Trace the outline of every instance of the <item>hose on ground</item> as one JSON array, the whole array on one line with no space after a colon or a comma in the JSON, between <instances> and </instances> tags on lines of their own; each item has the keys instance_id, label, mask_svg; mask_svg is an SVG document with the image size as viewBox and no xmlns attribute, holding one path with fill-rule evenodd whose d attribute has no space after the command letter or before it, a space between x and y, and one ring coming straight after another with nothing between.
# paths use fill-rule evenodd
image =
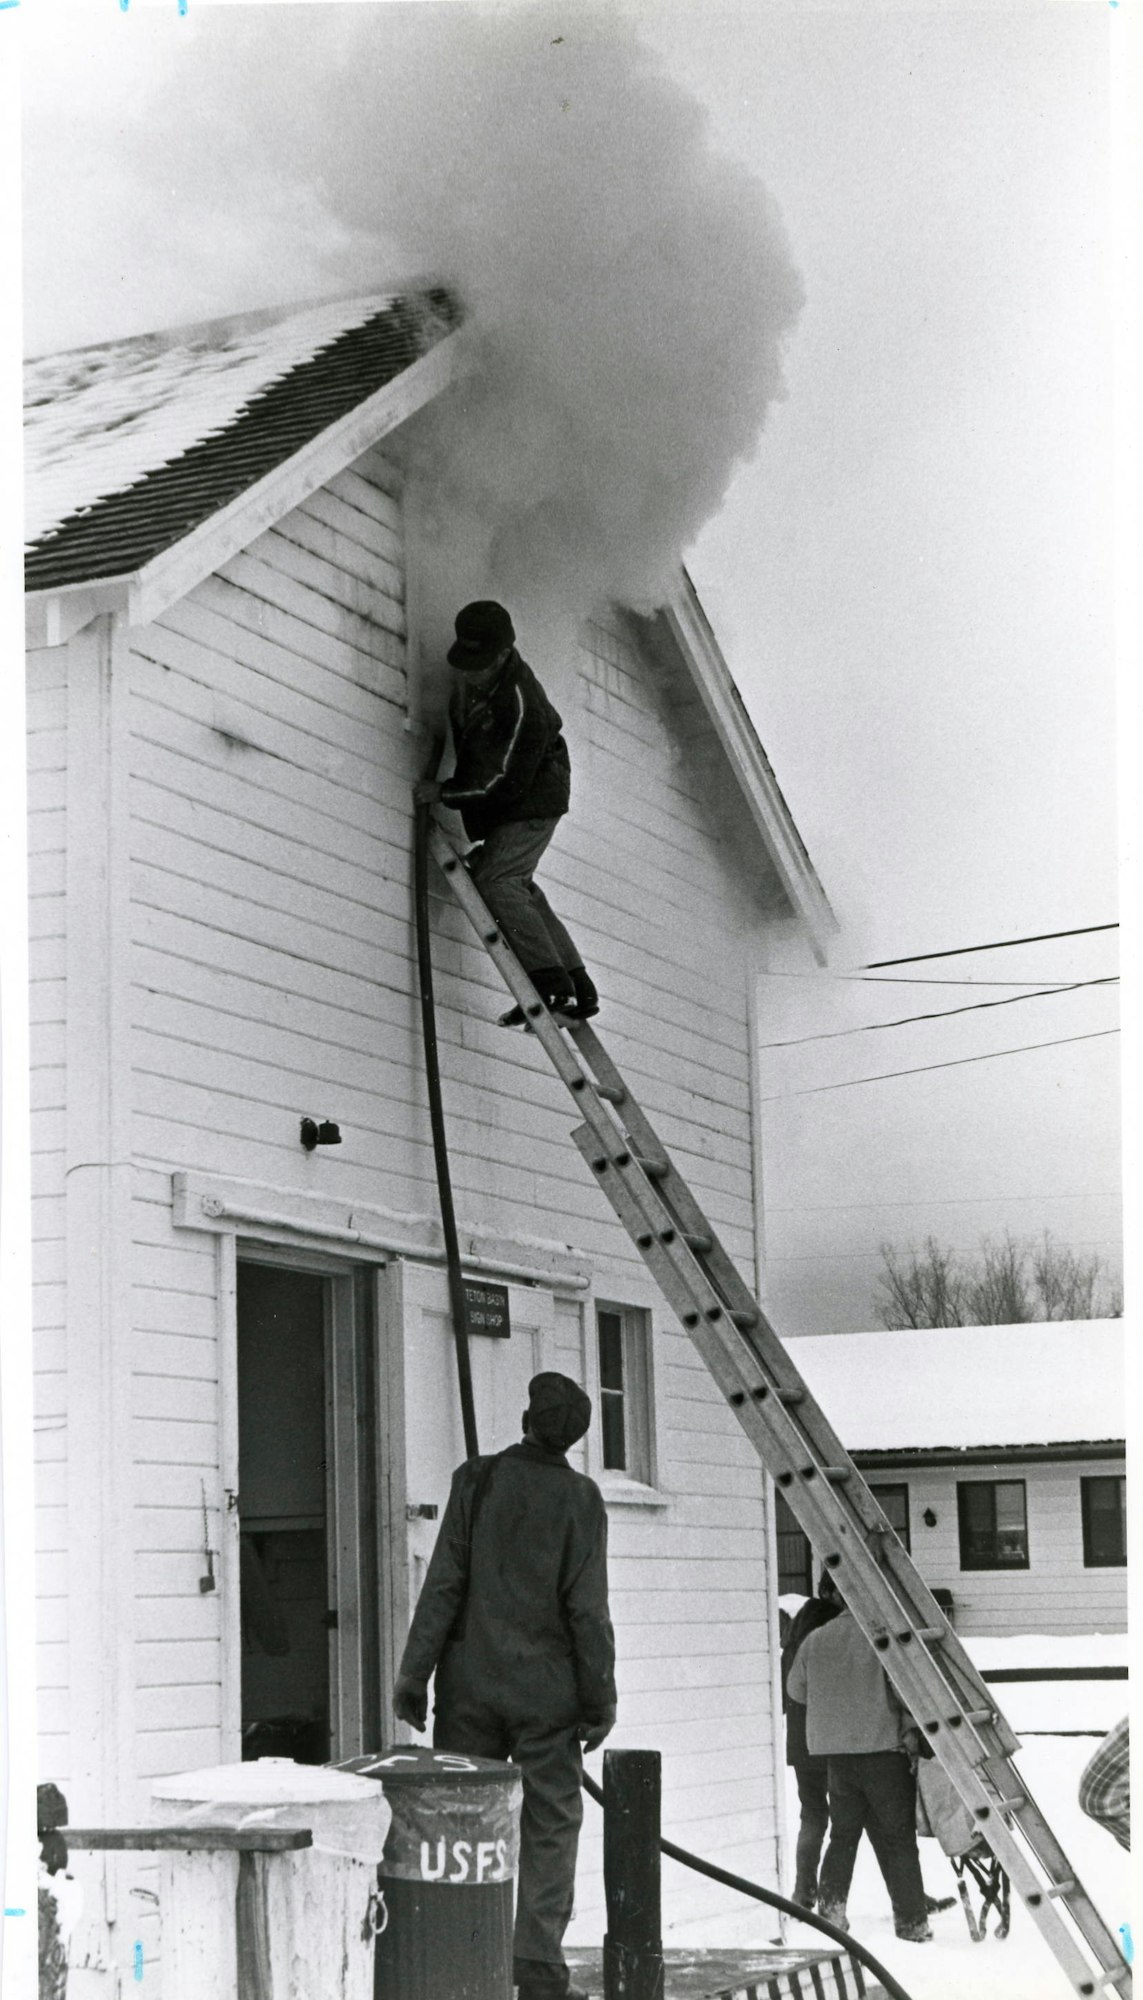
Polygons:
<instances>
[{"instance_id":1,"label":"hose on ground","mask_svg":"<svg viewBox=\"0 0 1143 2000\"><path fill-rule=\"evenodd\" d=\"M708 1862L668 1840L660 1838L659 1847L664 1855L688 1868L811 1926L845 1949L876 1977L891 2000L911 2000L911 1996L877 1958L848 1933L799 1905L748 1880ZM583 1789L602 1808L605 1794L586 1771L582 1776Z\"/></svg>"}]
</instances>

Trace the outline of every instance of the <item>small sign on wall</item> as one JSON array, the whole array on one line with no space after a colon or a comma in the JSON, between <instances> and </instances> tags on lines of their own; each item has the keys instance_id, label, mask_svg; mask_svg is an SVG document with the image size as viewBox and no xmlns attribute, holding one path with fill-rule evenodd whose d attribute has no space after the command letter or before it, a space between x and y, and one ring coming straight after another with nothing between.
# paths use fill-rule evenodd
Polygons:
<instances>
[{"instance_id":1,"label":"small sign on wall","mask_svg":"<svg viewBox=\"0 0 1143 2000\"><path fill-rule=\"evenodd\" d=\"M467 1328L470 1335L482 1335L508 1339L511 1334L508 1286L504 1285L464 1280Z\"/></svg>"}]
</instances>

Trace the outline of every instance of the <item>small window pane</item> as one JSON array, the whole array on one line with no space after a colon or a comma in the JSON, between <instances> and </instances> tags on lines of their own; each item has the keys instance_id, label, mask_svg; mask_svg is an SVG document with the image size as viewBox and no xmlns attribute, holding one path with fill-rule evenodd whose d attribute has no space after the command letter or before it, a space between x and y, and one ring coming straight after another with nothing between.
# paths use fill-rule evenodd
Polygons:
<instances>
[{"instance_id":1,"label":"small window pane","mask_svg":"<svg viewBox=\"0 0 1143 2000\"><path fill-rule=\"evenodd\" d=\"M1084 1558L1085 1567L1123 1566L1126 1562L1126 1481L1124 1476L1088 1477L1081 1481Z\"/></svg>"},{"instance_id":2,"label":"small window pane","mask_svg":"<svg viewBox=\"0 0 1143 2000\"><path fill-rule=\"evenodd\" d=\"M776 1502L775 1519L779 1574L779 1594L813 1596L812 1565L812 1553L809 1540L799 1525L781 1492L775 1494Z\"/></svg>"},{"instance_id":3,"label":"small window pane","mask_svg":"<svg viewBox=\"0 0 1143 2000\"><path fill-rule=\"evenodd\" d=\"M906 1482L881 1485L872 1485L870 1489L885 1513L907 1552L910 1548L909 1489Z\"/></svg>"},{"instance_id":4,"label":"small window pane","mask_svg":"<svg viewBox=\"0 0 1143 2000\"><path fill-rule=\"evenodd\" d=\"M1025 1485L1023 1481L978 1481L958 1483L958 1502L961 1567L966 1569L1025 1568L1029 1567Z\"/></svg>"},{"instance_id":5,"label":"small window pane","mask_svg":"<svg viewBox=\"0 0 1143 2000\"><path fill-rule=\"evenodd\" d=\"M598 1315L600 1384L602 1389L622 1392L624 1388L623 1357L623 1333L622 1318L618 1313L601 1310Z\"/></svg>"},{"instance_id":6,"label":"small window pane","mask_svg":"<svg viewBox=\"0 0 1143 2000\"><path fill-rule=\"evenodd\" d=\"M601 1420L603 1447L603 1463L606 1470L626 1471L626 1446L623 1401L622 1397L605 1391L601 1397Z\"/></svg>"}]
</instances>

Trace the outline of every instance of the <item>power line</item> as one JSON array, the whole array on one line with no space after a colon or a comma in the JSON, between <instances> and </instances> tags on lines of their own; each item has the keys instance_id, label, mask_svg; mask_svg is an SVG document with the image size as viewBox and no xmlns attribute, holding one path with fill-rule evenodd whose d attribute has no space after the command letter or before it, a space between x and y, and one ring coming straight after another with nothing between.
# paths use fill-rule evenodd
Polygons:
<instances>
[{"instance_id":1,"label":"power line","mask_svg":"<svg viewBox=\"0 0 1143 2000\"><path fill-rule=\"evenodd\" d=\"M912 978L898 976L880 977L861 972L844 973L821 970L812 971L765 969L759 975L770 979L779 978L852 983L922 985L965 987L972 989L998 987L1009 989L1016 987L1042 989L1047 986L1065 987L1075 983L1070 980L1048 981L957 978L934 978L923 976Z\"/></svg>"},{"instance_id":2,"label":"power line","mask_svg":"<svg viewBox=\"0 0 1143 2000\"><path fill-rule=\"evenodd\" d=\"M879 1031L1015 1003L1037 997L1049 997L1090 987L1119 983L1118 974L1097 979L1074 982L1066 986L1051 986L986 1002L968 1003L958 1007L937 1010L885 1022L866 1024L840 1030L829 1031L758 1044L760 1050L783 1048L828 1039L840 1038L858 1033Z\"/></svg>"},{"instance_id":3,"label":"power line","mask_svg":"<svg viewBox=\"0 0 1143 2000\"><path fill-rule=\"evenodd\" d=\"M1117 922L1014 939L995 941L991 943L934 952L870 963L863 970L873 970L955 956L1013 947L1039 942L1091 934L1119 929Z\"/></svg>"},{"instance_id":4,"label":"power line","mask_svg":"<svg viewBox=\"0 0 1143 2000\"><path fill-rule=\"evenodd\" d=\"M772 1102L809 1094L818 1094L885 1080L995 1059L1020 1053L1115 1035L1121 1031L1117 1028L1055 1039L992 1052L884 1073L786 1092L777 1093L761 1098L760 1102Z\"/></svg>"}]
</instances>

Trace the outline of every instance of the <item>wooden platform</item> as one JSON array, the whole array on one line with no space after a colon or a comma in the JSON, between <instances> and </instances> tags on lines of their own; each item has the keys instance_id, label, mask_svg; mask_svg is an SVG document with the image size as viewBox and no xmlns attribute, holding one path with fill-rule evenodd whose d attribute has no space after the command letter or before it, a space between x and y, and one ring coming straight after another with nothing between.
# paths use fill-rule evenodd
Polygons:
<instances>
[{"instance_id":1,"label":"wooden platform","mask_svg":"<svg viewBox=\"0 0 1143 2000\"><path fill-rule=\"evenodd\" d=\"M828 1946L823 1950L798 1951L772 1947L754 1950L665 1950L665 2000L885 2000L884 1989L842 1949ZM567 1949L573 1982L598 2000L603 1996L602 1951Z\"/></svg>"}]
</instances>

